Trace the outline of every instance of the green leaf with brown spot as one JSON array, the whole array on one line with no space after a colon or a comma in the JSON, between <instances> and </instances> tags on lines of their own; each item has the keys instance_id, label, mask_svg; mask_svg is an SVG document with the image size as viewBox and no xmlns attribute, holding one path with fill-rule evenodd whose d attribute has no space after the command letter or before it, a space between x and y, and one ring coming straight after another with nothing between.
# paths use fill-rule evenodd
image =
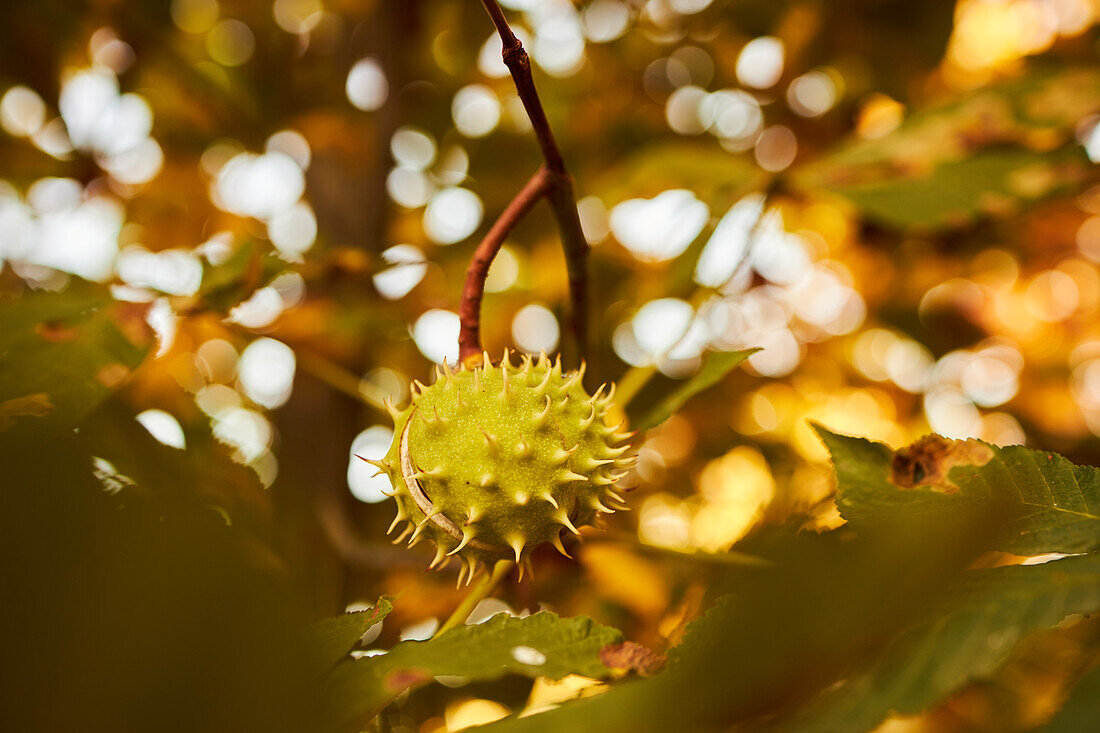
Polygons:
<instances>
[{"instance_id":1,"label":"green leaf with brown spot","mask_svg":"<svg viewBox=\"0 0 1100 733\"><path fill-rule=\"evenodd\" d=\"M333 671L332 684L336 699L345 702L340 708L349 719L358 719L382 708L400 692L429 682L436 676L459 676L474 681L492 680L510 674L558 679L573 673L595 678L606 678L611 672L601 659L601 649L623 639L618 630L598 624L588 617L562 618L550 612L540 612L522 619L499 613L482 624L457 627L430 640L401 642L385 654L343 663Z\"/></svg>"},{"instance_id":2,"label":"green leaf with brown spot","mask_svg":"<svg viewBox=\"0 0 1100 733\"><path fill-rule=\"evenodd\" d=\"M0 305L0 430L43 431L72 426L125 381L144 358L152 341L152 333L144 321L146 306L112 301L105 288L75 282L67 291L56 293L31 293Z\"/></svg>"},{"instance_id":3,"label":"green leaf with brown spot","mask_svg":"<svg viewBox=\"0 0 1100 733\"><path fill-rule=\"evenodd\" d=\"M837 504L843 517L855 528L890 518L939 511L946 507L966 507L992 499L1021 509L1013 531L997 549L1024 555L1088 552L1100 547L1100 468L1079 466L1054 453L1027 449L1021 446L998 447L974 441L951 441L933 436L895 453L886 445L863 439L836 434L816 425L819 434L832 455L838 482Z\"/></svg>"}]
</instances>

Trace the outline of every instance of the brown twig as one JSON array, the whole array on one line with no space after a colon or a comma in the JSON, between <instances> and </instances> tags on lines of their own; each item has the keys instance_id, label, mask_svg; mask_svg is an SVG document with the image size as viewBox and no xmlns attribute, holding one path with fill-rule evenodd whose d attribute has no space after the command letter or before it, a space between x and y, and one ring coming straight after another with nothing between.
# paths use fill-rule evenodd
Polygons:
<instances>
[{"instance_id":1,"label":"brown twig","mask_svg":"<svg viewBox=\"0 0 1100 733\"><path fill-rule=\"evenodd\" d=\"M459 352L461 361L480 355L482 351L480 336L480 308L486 279L492 262L510 231L549 189L552 180L549 170L543 165L531 178L502 213L479 244L467 270L459 311L460 319Z\"/></svg>"},{"instance_id":2,"label":"brown twig","mask_svg":"<svg viewBox=\"0 0 1100 733\"><path fill-rule=\"evenodd\" d=\"M519 96L532 125L550 175L550 186L547 194L560 230L566 260L572 304L571 325L581 355L585 354L587 339L587 256L589 247L581 228L573 185L534 85L529 58L522 44L512 31L497 0L481 0L502 39L502 57L511 74Z\"/></svg>"}]
</instances>

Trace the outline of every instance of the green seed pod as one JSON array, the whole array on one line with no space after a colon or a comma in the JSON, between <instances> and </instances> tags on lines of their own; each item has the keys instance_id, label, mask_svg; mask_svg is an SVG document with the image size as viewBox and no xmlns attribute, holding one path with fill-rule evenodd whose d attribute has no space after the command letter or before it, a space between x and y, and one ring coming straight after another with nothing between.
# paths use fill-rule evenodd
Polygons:
<instances>
[{"instance_id":1,"label":"green seed pod","mask_svg":"<svg viewBox=\"0 0 1100 733\"><path fill-rule=\"evenodd\" d=\"M410 547L426 537L438 548L431 567L443 565L456 556L464 562L459 579L468 581L480 565L513 556L523 570L534 547L548 541L565 555L560 533L593 523L599 514L625 507L613 486L635 459L625 456L629 446L622 444L631 435L607 424L612 393L588 395L581 383L584 370L562 373L560 359L552 364L543 353L537 361L525 356L519 366L511 365L506 351L500 366L492 367L486 353L482 367L437 370L438 379L430 387L414 383L411 403L404 411L389 407L394 420L394 441L384 460L370 462L390 476L398 511L389 532L401 527L396 542L408 539Z\"/></svg>"}]
</instances>

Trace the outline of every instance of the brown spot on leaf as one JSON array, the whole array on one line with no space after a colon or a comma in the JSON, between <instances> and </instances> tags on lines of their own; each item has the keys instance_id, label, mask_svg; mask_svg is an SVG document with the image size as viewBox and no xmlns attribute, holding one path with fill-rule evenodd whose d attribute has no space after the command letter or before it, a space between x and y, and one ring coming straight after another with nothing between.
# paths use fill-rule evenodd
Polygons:
<instances>
[{"instance_id":1,"label":"brown spot on leaf","mask_svg":"<svg viewBox=\"0 0 1100 733\"><path fill-rule=\"evenodd\" d=\"M371 609L362 613L369 613L370 616L366 623L372 625L385 616L382 605L384 604L380 603Z\"/></svg>"},{"instance_id":2,"label":"brown spot on leaf","mask_svg":"<svg viewBox=\"0 0 1100 733\"><path fill-rule=\"evenodd\" d=\"M114 363L102 366L96 371L95 376L96 381L103 386L109 389L113 389L122 383L130 375L130 369L126 365L119 363Z\"/></svg>"},{"instance_id":3,"label":"brown spot on leaf","mask_svg":"<svg viewBox=\"0 0 1100 733\"><path fill-rule=\"evenodd\" d=\"M628 672L632 671L643 677L651 676L660 670L666 662L666 657L634 642L626 641L619 643L605 646L600 651L600 658L604 665L610 669L618 671Z\"/></svg>"},{"instance_id":4,"label":"brown spot on leaf","mask_svg":"<svg viewBox=\"0 0 1100 733\"><path fill-rule=\"evenodd\" d=\"M399 693L411 687L426 683L433 678L432 674L424 670L416 669L410 669L406 670L396 670L386 675L383 680L383 684L387 691L394 693Z\"/></svg>"},{"instance_id":5,"label":"brown spot on leaf","mask_svg":"<svg viewBox=\"0 0 1100 733\"><path fill-rule=\"evenodd\" d=\"M156 336L146 320L150 306L146 303L138 303L120 302L112 305L111 317L117 327L132 344L143 347L149 345Z\"/></svg>"},{"instance_id":6,"label":"brown spot on leaf","mask_svg":"<svg viewBox=\"0 0 1100 733\"><path fill-rule=\"evenodd\" d=\"M899 487L908 489L920 486L928 486L947 493L955 493L959 488L948 479L949 470L956 465L985 465L993 456L992 450L986 445L974 440L962 441L953 441L937 435L930 435L922 438L908 447L896 451L892 463L890 480Z\"/></svg>"},{"instance_id":7,"label":"brown spot on leaf","mask_svg":"<svg viewBox=\"0 0 1100 733\"><path fill-rule=\"evenodd\" d=\"M78 329L58 321L49 321L40 323L35 326L35 333L44 340L51 343L65 343L73 341L78 337L79 333Z\"/></svg>"},{"instance_id":8,"label":"brown spot on leaf","mask_svg":"<svg viewBox=\"0 0 1100 733\"><path fill-rule=\"evenodd\" d=\"M11 399L0 403L0 430L8 430L14 425L16 417L45 417L55 408L47 393L37 393Z\"/></svg>"}]
</instances>

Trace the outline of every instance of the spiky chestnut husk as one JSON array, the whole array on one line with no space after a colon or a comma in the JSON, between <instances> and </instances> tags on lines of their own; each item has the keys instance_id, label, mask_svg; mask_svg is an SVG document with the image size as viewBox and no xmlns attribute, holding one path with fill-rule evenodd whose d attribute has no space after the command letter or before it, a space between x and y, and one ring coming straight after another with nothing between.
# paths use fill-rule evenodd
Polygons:
<instances>
[{"instance_id":1,"label":"spiky chestnut husk","mask_svg":"<svg viewBox=\"0 0 1100 733\"><path fill-rule=\"evenodd\" d=\"M398 511L389 532L400 529L396 542L408 539L410 546L425 538L437 545L432 567L444 565L456 556L463 562L459 580L469 581L480 565L513 556L523 571L534 548L548 541L565 555L560 533L593 523L598 516L625 507L613 486L635 459L626 456L630 434L610 425L611 392L589 395L581 384L584 370L562 373L560 359L552 363L543 353L537 361L525 356L518 367L511 364L506 351L500 365L492 366L486 353L482 365L454 370L444 365L432 386L412 385L412 402L404 411L389 407L394 420L394 441L384 460L371 462L390 476Z\"/></svg>"}]
</instances>

